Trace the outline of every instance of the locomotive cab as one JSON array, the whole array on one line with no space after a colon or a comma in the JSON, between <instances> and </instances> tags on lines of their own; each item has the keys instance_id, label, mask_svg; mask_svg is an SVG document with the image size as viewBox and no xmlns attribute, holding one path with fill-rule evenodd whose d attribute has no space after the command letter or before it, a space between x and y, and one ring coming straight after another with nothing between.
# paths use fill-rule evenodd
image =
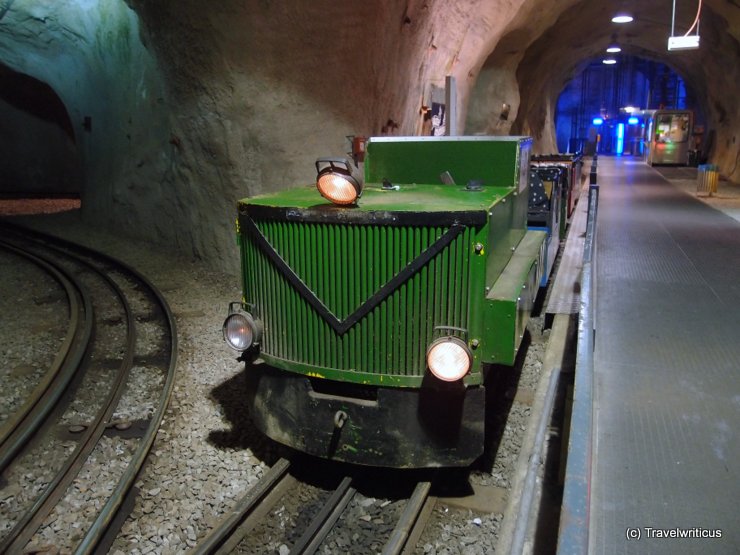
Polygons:
<instances>
[{"instance_id":1,"label":"locomotive cab","mask_svg":"<svg viewBox=\"0 0 740 555\"><path fill-rule=\"evenodd\" d=\"M484 451L485 373L488 364L513 364L544 269L545 232L527 229L531 138L523 137L383 137L367 141L362 185L348 166L333 158L316 165L322 182L241 200L238 204L238 227L244 299L230 306L223 336L232 347L245 352L249 407L255 426L274 440L313 455L351 463L395 467L461 466L470 464Z\"/></svg>"}]
</instances>

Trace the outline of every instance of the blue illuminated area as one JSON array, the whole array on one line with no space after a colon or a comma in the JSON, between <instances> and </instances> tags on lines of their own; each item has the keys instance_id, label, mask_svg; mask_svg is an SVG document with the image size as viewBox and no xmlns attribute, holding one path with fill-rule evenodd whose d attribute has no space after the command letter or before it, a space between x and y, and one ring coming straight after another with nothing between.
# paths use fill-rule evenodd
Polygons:
<instances>
[{"instance_id":1,"label":"blue illuminated area","mask_svg":"<svg viewBox=\"0 0 740 555\"><path fill-rule=\"evenodd\" d=\"M642 155L645 111L659 109L694 109L696 118L703 119L696 111L697 102L687 89L683 78L667 66L659 62L622 54L617 65L609 67L604 65L600 58L596 58L578 75L567 84L558 99L555 119L557 143L559 152L571 152L580 151L588 155L596 152L605 154Z\"/></svg>"},{"instance_id":2,"label":"blue illuminated area","mask_svg":"<svg viewBox=\"0 0 740 555\"><path fill-rule=\"evenodd\" d=\"M616 154L621 156L624 152L624 131L625 127L624 123L617 123L617 135Z\"/></svg>"}]
</instances>

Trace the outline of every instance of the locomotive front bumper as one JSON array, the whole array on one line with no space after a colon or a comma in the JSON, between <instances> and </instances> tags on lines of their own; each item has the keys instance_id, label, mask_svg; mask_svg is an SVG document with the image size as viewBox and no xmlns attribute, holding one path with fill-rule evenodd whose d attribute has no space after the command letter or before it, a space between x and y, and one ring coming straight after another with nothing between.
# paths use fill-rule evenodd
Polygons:
<instances>
[{"instance_id":1,"label":"locomotive front bumper","mask_svg":"<svg viewBox=\"0 0 740 555\"><path fill-rule=\"evenodd\" d=\"M317 380L275 368L258 361L246 365L249 409L256 427L273 440L303 452L327 459L364 465L406 468L468 466L483 453L484 444L485 394L484 386L465 388L462 383L446 384L431 383L418 389L361 386L362 392L350 384Z\"/></svg>"}]
</instances>

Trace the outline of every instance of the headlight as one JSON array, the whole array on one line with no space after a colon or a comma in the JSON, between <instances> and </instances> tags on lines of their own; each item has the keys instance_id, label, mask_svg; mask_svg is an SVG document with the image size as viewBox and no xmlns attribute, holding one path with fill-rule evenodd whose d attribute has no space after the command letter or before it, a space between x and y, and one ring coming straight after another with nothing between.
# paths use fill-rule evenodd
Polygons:
<instances>
[{"instance_id":1,"label":"headlight","mask_svg":"<svg viewBox=\"0 0 740 555\"><path fill-rule=\"evenodd\" d=\"M241 303L230 303L229 310L229 314L225 320L223 326L223 335L224 339L229 346L234 349L241 352L245 351L253 345L258 344L261 340L262 330L263 326L260 320L255 318L248 312L241 310ZM233 307L240 307L236 309Z\"/></svg>"},{"instance_id":2,"label":"headlight","mask_svg":"<svg viewBox=\"0 0 740 555\"><path fill-rule=\"evenodd\" d=\"M432 342L427 350L427 365L434 376L443 381L450 382L457 381L467 374L470 369L472 362L472 355L466 343L457 337L447 336L438 339Z\"/></svg>"},{"instance_id":3,"label":"headlight","mask_svg":"<svg viewBox=\"0 0 740 555\"><path fill-rule=\"evenodd\" d=\"M354 204L361 195L361 185L358 179L353 176L349 160L338 158L321 158L316 161L317 177L317 187L321 195L335 204L344 205Z\"/></svg>"}]
</instances>

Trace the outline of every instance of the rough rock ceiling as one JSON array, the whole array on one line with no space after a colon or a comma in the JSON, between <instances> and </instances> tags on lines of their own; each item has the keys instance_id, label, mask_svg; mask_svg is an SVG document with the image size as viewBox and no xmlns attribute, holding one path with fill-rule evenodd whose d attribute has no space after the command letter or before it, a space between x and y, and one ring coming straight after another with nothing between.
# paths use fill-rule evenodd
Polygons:
<instances>
[{"instance_id":1,"label":"rough rock ceiling","mask_svg":"<svg viewBox=\"0 0 740 555\"><path fill-rule=\"evenodd\" d=\"M200 0L56 0L52 2L5 0L0 9L0 63L50 86L66 106L86 176L82 186L84 217L213 261L227 271L236 271L231 226L235 199L311 179L315 157L347 151L346 134L416 134L420 129L432 86L443 86L446 74L457 78L460 127L467 133L524 133L534 135L538 150L554 150L553 116L556 100L565 83L605 48L615 34L626 53L661 61L677 70L694 90L717 138L712 158L725 173L738 180L740 108L737 102L740 28L740 6L736 0L704 0L701 23L702 46L698 52L669 53L666 49L673 0L614 1L606 0L378 0L371 2L240 0L206 3ZM696 11L697 0L677 0L680 29L687 29ZM618 28L608 18L619 4L634 12L636 21ZM500 118L504 102L510 107L508 119Z\"/></svg>"}]
</instances>

